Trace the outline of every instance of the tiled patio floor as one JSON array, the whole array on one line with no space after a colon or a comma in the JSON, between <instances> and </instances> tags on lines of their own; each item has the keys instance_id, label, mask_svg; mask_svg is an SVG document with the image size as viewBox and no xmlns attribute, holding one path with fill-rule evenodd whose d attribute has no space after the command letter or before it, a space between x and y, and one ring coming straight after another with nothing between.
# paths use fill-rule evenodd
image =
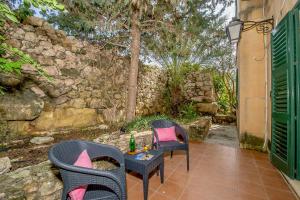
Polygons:
<instances>
[{"instance_id":1,"label":"tiled patio floor","mask_svg":"<svg viewBox=\"0 0 300 200\"><path fill-rule=\"evenodd\" d=\"M190 171L186 172L186 164L184 154L176 153L171 160L169 156L165 156L165 180L164 184L160 184L160 178L154 174L150 179L149 186L149 200L172 200L176 199L183 200L285 200L296 199L281 176L271 164L268 159L267 154L259 153L254 151L237 149L229 147L218 145L202 143L190 143ZM127 175L128 200L143 200L142 178L132 173Z\"/></svg>"}]
</instances>

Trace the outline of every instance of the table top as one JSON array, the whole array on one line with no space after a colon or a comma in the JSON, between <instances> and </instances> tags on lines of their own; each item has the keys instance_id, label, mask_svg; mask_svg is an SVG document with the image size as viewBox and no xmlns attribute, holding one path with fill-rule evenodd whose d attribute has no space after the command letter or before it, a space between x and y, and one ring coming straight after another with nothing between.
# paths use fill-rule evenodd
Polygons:
<instances>
[{"instance_id":1,"label":"table top","mask_svg":"<svg viewBox=\"0 0 300 200\"><path fill-rule=\"evenodd\" d=\"M149 164L154 160L159 157L163 155L163 152L158 150L149 150L148 153L153 155L153 157L149 160L138 160L134 157L138 154L132 155L131 155L127 153L124 154L125 162L129 162L128 161L142 164L143 165L147 165Z\"/></svg>"}]
</instances>

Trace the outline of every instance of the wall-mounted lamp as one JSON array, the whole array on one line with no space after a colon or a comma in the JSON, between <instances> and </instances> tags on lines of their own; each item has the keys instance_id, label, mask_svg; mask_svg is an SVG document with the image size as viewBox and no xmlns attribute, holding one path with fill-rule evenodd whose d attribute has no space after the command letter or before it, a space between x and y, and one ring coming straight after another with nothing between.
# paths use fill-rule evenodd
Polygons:
<instances>
[{"instance_id":1,"label":"wall-mounted lamp","mask_svg":"<svg viewBox=\"0 0 300 200\"><path fill-rule=\"evenodd\" d=\"M261 33L266 34L272 31L274 26L274 20L272 16L272 18L256 22L254 21L242 21L239 19L235 17L236 18L232 18L232 20L228 25L226 28L226 32L229 39L232 44L239 42L239 41L241 37L241 32L244 32L252 29L255 28L258 33Z\"/></svg>"}]
</instances>

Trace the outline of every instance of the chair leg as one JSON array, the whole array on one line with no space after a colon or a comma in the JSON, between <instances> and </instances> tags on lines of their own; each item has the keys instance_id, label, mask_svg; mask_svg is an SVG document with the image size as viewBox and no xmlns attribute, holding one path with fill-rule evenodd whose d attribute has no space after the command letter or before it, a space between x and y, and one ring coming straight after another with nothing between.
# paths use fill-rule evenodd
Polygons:
<instances>
[{"instance_id":1,"label":"chair leg","mask_svg":"<svg viewBox=\"0 0 300 200\"><path fill-rule=\"evenodd\" d=\"M68 198L69 200L67 191L64 187L63 189L61 199L62 200L68 200Z\"/></svg>"},{"instance_id":2,"label":"chair leg","mask_svg":"<svg viewBox=\"0 0 300 200\"><path fill-rule=\"evenodd\" d=\"M170 159L171 158L172 160L173 155L173 151L171 151Z\"/></svg>"},{"instance_id":3,"label":"chair leg","mask_svg":"<svg viewBox=\"0 0 300 200\"><path fill-rule=\"evenodd\" d=\"M189 171L189 150L186 151L187 167L187 171Z\"/></svg>"}]
</instances>

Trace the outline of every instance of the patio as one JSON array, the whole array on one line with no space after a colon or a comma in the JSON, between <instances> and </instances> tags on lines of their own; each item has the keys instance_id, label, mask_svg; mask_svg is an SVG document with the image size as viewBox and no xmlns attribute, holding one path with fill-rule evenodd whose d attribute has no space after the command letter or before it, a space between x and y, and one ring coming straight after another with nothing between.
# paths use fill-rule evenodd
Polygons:
<instances>
[{"instance_id":1,"label":"patio","mask_svg":"<svg viewBox=\"0 0 300 200\"><path fill-rule=\"evenodd\" d=\"M296 199L279 172L271 164L268 159L268 155L254 151L249 150L237 149L220 145L201 143L190 143L190 154L191 158L190 165L190 172L186 171L185 155L178 153L174 153L172 161L169 156L165 156L165 184L160 184L159 176L152 175L149 182L149 200L172 200L176 199L183 200L216 200L220 199L241 200L285 200ZM135 174L133 173L127 175L128 200L138 200L143 199L142 179Z\"/></svg>"}]
</instances>

